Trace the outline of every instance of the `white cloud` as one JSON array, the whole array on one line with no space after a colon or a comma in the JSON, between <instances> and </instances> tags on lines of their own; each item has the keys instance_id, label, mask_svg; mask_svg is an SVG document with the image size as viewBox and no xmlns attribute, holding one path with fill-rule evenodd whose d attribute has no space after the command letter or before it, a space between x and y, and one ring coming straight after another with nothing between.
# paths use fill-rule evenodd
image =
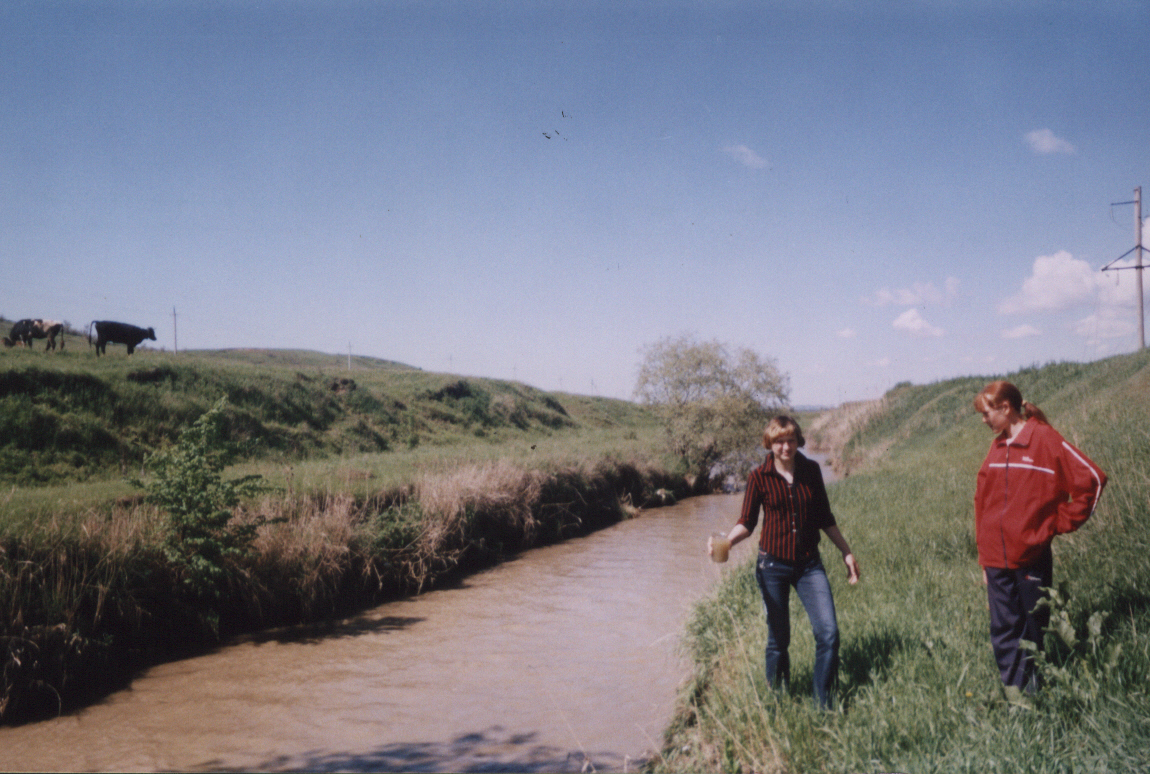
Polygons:
<instances>
[{"instance_id":1,"label":"white cloud","mask_svg":"<svg viewBox=\"0 0 1150 774\"><path fill-rule=\"evenodd\" d=\"M1031 337L1041 335L1042 331L1029 324L1024 324L1013 328L1002 331L1002 338L1009 339L1014 339Z\"/></svg>"},{"instance_id":2,"label":"white cloud","mask_svg":"<svg viewBox=\"0 0 1150 774\"><path fill-rule=\"evenodd\" d=\"M895 329L905 331L917 336L942 336L945 331L928 323L915 308L907 310L897 317L892 324Z\"/></svg>"},{"instance_id":3,"label":"white cloud","mask_svg":"<svg viewBox=\"0 0 1150 774\"><path fill-rule=\"evenodd\" d=\"M1025 279L1019 292L1001 301L997 310L1003 314L1056 313L1084 307L1093 309L1089 315L1067 326L1076 334L1084 338L1101 353L1104 341L1131 335L1135 332L1137 313L1137 273L1130 270L1136 262L1131 257L1109 264L1114 271L1103 272L1093 269L1084 261L1074 258L1065 250L1054 254L1035 258L1030 276ZM1015 338L1038 334L1029 332L1030 325L1022 325L1003 332L1005 338Z\"/></svg>"},{"instance_id":4,"label":"white cloud","mask_svg":"<svg viewBox=\"0 0 1150 774\"><path fill-rule=\"evenodd\" d=\"M1077 151L1070 142L1058 137L1049 129L1042 129L1029 132L1023 137L1034 152L1045 155L1058 153L1073 154Z\"/></svg>"},{"instance_id":5,"label":"white cloud","mask_svg":"<svg viewBox=\"0 0 1150 774\"><path fill-rule=\"evenodd\" d=\"M1057 311L1093 301L1097 280L1096 272L1084 261L1074 258L1067 251L1060 251L1052 255L1040 256L1035 259L1030 277L1024 280L1021 291L999 303L998 312L1005 314L1013 314L1040 311Z\"/></svg>"},{"instance_id":6,"label":"white cloud","mask_svg":"<svg viewBox=\"0 0 1150 774\"><path fill-rule=\"evenodd\" d=\"M768 167L768 162L751 149L745 145L740 145L736 146L728 146L721 150L743 165L753 169L762 169Z\"/></svg>"},{"instance_id":7,"label":"white cloud","mask_svg":"<svg viewBox=\"0 0 1150 774\"><path fill-rule=\"evenodd\" d=\"M855 338L857 334L856 335L856 331L849 327L838 331L836 335L841 338L848 339Z\"/></svg>"},{"instance_id":8,"label":"white cloud","mask_svg":"<svg viewBox=\"0 0 1150 774\"><path fill-rule=\"evenodd\" d=\"M1092 314L1076 322L1073 327L1075 333L1087 339L1090 344L1097 347L1103 340L1128 336L1136 333L1137 325L1135 316L1125 309L1120 310L1116 307L1105 307Z\"/></svg>"},{"instance_id":9,"label":"white cloud","mask_svg":"<svg viewBox=\"0 0 1150 774\"><path fill-rule=\"evenodd\" d=\"M945 281L943 290L939 290L932 282L917 282L907 288L892 289L888 288L883 288L875 292L873 296L863 299L865 303L877 306L897 305L904 306L946 305L952 302L957 296L959 280L953 277L948 277Z\"/></svg>"}]
</instances>

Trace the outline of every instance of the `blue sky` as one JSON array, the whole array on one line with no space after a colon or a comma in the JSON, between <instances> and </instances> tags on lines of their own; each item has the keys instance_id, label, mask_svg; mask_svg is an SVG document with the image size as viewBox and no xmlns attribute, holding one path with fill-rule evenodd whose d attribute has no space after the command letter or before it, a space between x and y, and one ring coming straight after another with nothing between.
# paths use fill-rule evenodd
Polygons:
<instances>
[{"instance_id":1,"label":"blue sky","mask_svg":"<svg viewBox=\"0 0 1150 774\"><path fill-rule=\"evenodd\" d=\"M520 380L544 389L630 398L643 345L687 332L773 357L791 379L793 403L826 404L876 397L897 382L996 374L1054 360L1090 360L1138 348L1134 271L1099 272L1135 245L1132 199L1137 186L1150 187L1150 2L1133 2L567 2L14 2L0 4L0 256L6 275L0 315L64 319L78 327L99 318L156 327L159 346L172 347L175 308L180 349L247 347L299 348L377 356L430 370Z\"/></svg>"}]
</instances>

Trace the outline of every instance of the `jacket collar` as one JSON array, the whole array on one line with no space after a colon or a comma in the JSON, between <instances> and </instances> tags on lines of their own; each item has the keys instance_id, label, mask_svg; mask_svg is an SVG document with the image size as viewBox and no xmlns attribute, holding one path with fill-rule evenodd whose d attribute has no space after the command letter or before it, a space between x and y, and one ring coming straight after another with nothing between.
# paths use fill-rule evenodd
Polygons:
<instances>
[{"instance_id":1,"label":"jacket collar","mask_svg":"<svg viewBox=\"0 0 1150 774\"><path fill-rule=\"evenodd\" d=\"M779 475L774 466L774 460L773 453L768 450L763 465L767 468L767 472ZM796 450L795 457L795 468L796 472L803 463L799 460L806 461L808 458L804 456L800 450Z\"/></svg>"},{"instance_id":2,"label":"jacket collar","mask_svg":"<svg viewBox=\"0 0 1150 774\"><path fill-rule=\"evenodd\" d=\"M1033 418L1029 418L1026 422L1015 438L1008 444L1012 446L1026 447L1030 445L1031 438L1038 421ZM997 440L1000 445L1006 445L1009 437L1008 430L1000 434Z\"/></svg>"}]
</instances>

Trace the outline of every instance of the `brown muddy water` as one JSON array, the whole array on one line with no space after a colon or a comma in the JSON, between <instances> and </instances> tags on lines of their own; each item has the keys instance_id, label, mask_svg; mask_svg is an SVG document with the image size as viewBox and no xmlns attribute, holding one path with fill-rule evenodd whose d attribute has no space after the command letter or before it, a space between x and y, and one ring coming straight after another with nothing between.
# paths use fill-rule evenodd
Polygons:
<instances>
[{"instance_id":1,"label":"brown muddy water","mask_svg":"<svg viewBox=\"0 0 1150 774\"><path fill-rule=\"evenodd\" d=\"M711 564L705 552L708 533L729 528L737 518L742 495L696 497L564 544L532 550L496 568L468 577L457 586L382 605L324 630L289 629L247 637L205 655L156 666L98 705L51 721L0 729L0 769L18 771L305 770L318 771L633 771L659 748L680 686L690 667L677 648L692 605L725 573L750 554L739 547L728 565Z\"/></svg>"}]
</instances>

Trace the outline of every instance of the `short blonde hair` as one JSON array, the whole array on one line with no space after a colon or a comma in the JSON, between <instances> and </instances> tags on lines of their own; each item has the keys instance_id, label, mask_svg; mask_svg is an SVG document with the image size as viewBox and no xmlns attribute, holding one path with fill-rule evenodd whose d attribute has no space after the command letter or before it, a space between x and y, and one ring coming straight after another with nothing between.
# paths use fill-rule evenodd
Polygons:
<instances>
[{"instance_id":1,"label":"short blonde hair","mask_svg":"<svg viewBox=\"0 0 1150 774\"><path fill-rule=\"evenodd\" d=\"M799 448L805 446L805 439L798 423L791 417L784 415L780 415L771 419L763 432L763 446L768 449L777 440L787 435L793 435Z\"/></svg>"}]
</instances>

